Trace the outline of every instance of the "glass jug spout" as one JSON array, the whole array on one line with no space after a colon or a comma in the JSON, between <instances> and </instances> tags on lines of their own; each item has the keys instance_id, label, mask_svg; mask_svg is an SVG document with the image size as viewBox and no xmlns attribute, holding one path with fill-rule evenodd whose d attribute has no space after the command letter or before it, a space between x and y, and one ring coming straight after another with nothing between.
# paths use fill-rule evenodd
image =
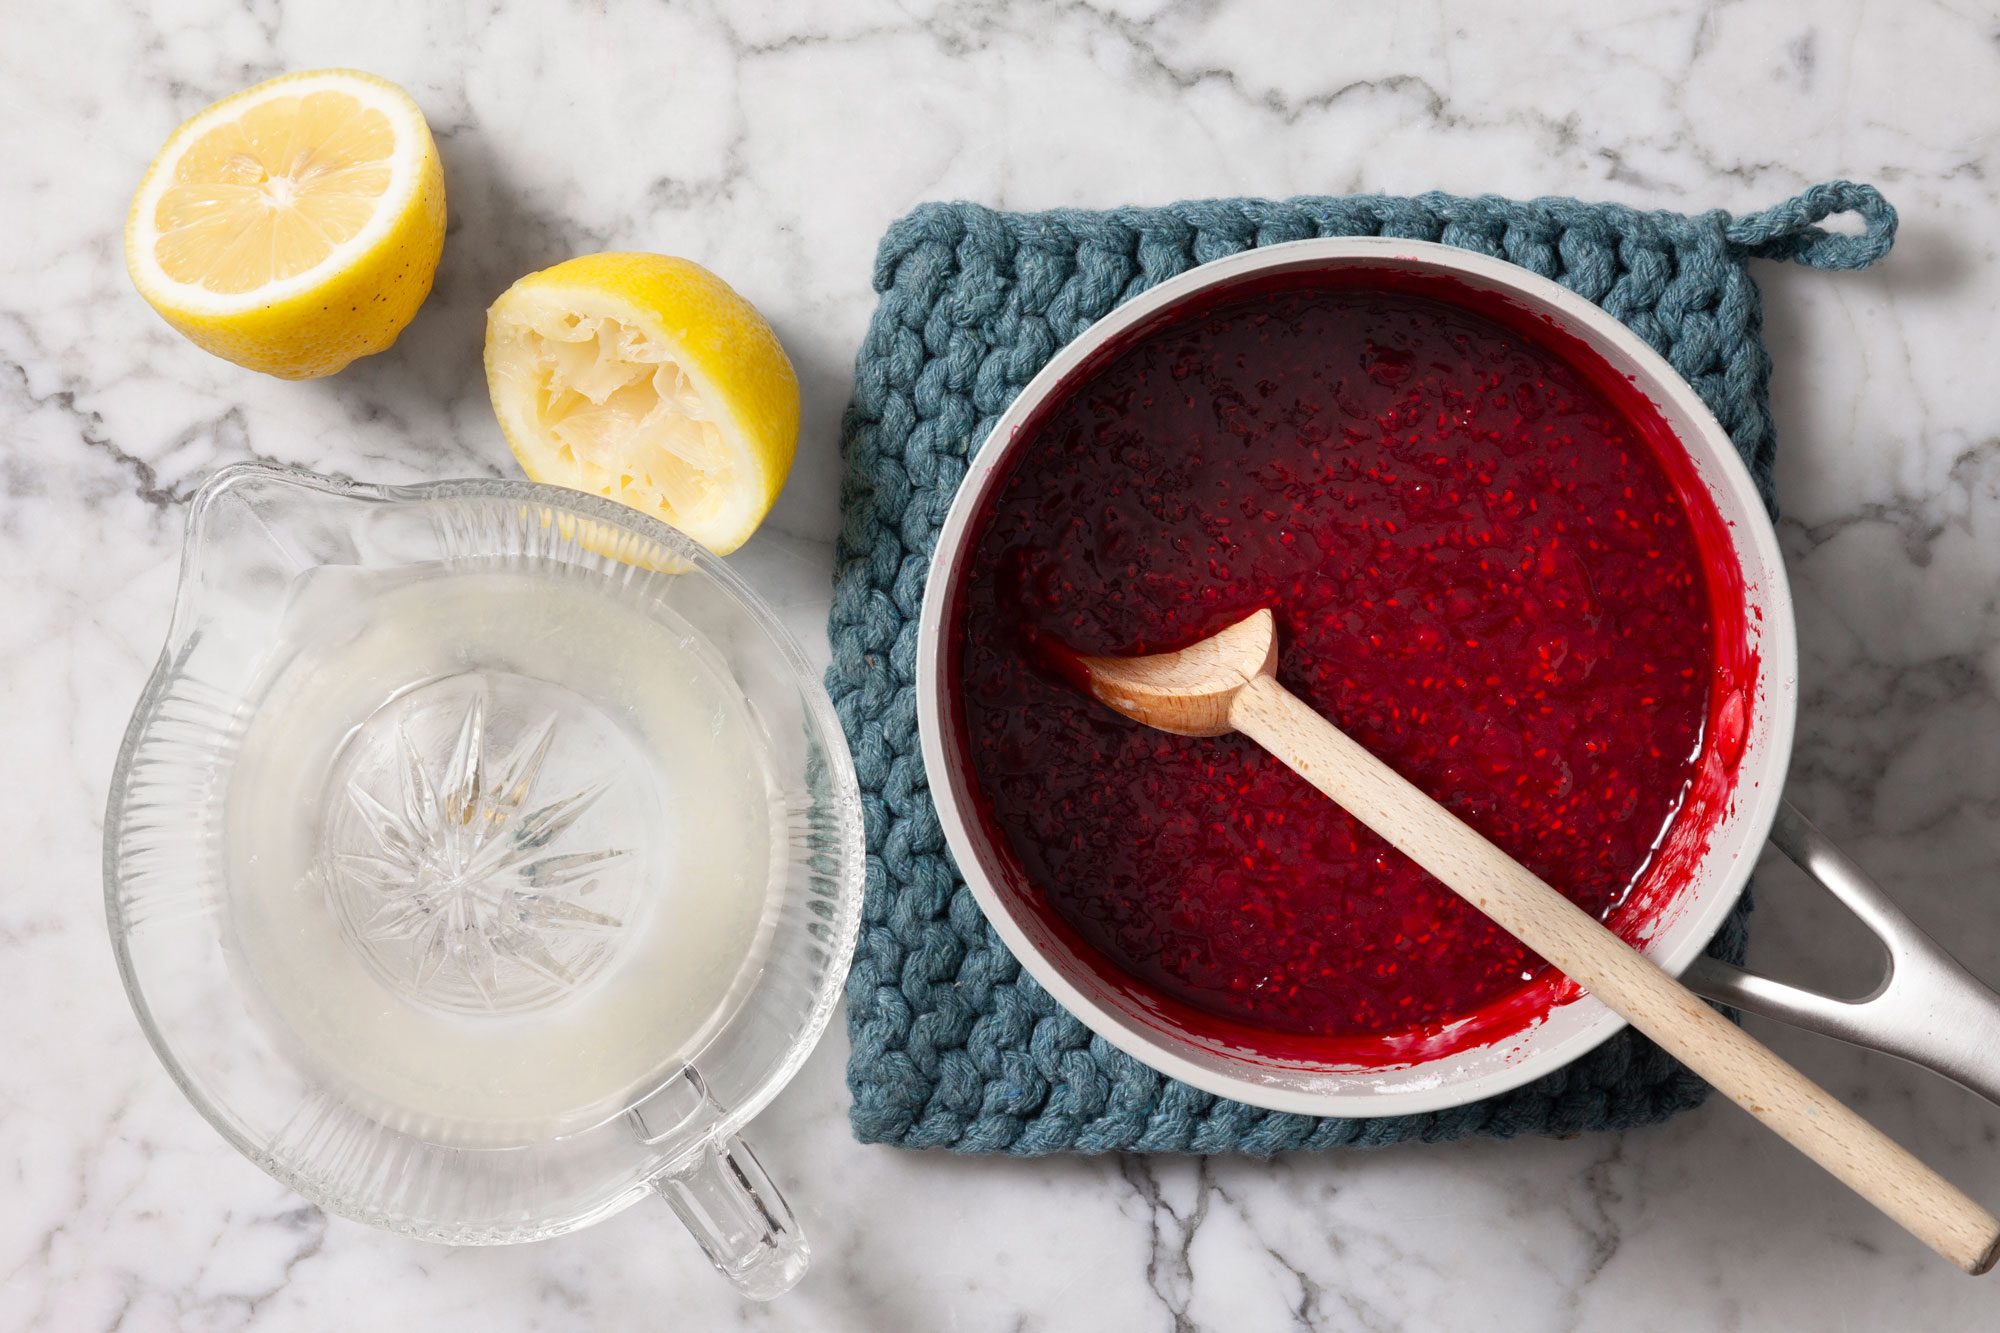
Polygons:
<instances>
[{"instance_id":1,"label":"glass jug spout","mask_svg":"<svg viewBox=\"0 0 2000 1333\"><path fill-rule=\"evenodd\" d=\"M192 652L219 662L245 662L274 637L276 623L303 574L319 566L364 563L361 536L368 514L378 509L386 491L265 464L238 464L219 470L202 485L193 498L166 655L170 662Z\"/></svg>"}]
</instances>

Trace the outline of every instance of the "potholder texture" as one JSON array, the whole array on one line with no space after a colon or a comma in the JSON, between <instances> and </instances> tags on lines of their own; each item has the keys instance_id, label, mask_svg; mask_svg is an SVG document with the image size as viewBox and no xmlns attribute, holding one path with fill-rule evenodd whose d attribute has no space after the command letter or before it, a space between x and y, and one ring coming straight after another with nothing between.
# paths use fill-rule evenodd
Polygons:
<instances>
[{"instance_id":1,"label":"potholder texture","mask_svg":"<svg viewBox=\"0 0 2000 1333\"><path fill-rule=\"evenodd\" d=\"M1260 245L1315 237L1375 235L1437 241L1504 259L1559 282L1630 326L1687 378L1729 433L1771 507L1774 445L1758 291L1745 266L1751 258L1788 259L1823 270L1864 268L1890 249L1896 213L1872 187L1834 181L1751 216L1641 212L1613 204L1445 196L1213 200L1096 212L1002 213L968 203L924 205L890 227L875 262L879 305L857 360L855 394L844 425L843 525L830 630L834 662L826 677L860 774L868 847L863 925L847 989L853 1129L860 1141L1017 1155L1121 1150L1267 1153L1472 1135L1563 1134L1653 1124L1701 1102L1707 1086L1629 1028L1556 1073L1483 1102L1405 1118L1337 1119L1268 1112L1205 1093L1160 1075L1091 1034L1020 967L987 923L950 859L925 779L918 739L915 679L917 624L932 549L967 462L1001 412L1060 347L1120 303L1200 263ZM1719 959L1742 960L1748 894L1708 948ZM1861 235L1830 234L1815 223L1850 210L1865 224Z\"/></svg>"}]
</instances>

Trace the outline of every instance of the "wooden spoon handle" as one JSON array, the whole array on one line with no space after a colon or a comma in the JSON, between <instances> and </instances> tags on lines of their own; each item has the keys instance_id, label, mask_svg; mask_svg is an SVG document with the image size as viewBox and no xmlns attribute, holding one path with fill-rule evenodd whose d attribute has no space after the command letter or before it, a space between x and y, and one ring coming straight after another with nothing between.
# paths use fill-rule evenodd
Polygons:
<instances>
[{"instance_id":1,"label":"wooden spoon handle","mask_svg":"<svg viewBox=\"0 0 2000 1333\"><path fill-rule=\"evenodd\" d=\"M1230 705L1228 721L1730 1098L1940 1254L1975 1276L1990 1269L2000 1248L2000 1220L1707 1004L1608 929L1414 786L1266 674L1243 686Z\"/></svg>"}]
</instances>

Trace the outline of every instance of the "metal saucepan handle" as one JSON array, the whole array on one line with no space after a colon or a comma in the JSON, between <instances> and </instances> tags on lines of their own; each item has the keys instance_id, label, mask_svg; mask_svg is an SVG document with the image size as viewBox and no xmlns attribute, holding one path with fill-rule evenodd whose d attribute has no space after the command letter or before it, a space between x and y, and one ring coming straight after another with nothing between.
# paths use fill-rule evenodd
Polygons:
<instances>
[{"instance_id":1,"label":"metal saucepan handle","mask_svg":"<svg viewBox=\"0 0 2000 1333\"><path fill-rule=\"evenodd\" d=\"M1885 974L1871 995L1849 1001L1767 978L1704 956L1687 969L1681 980L1704 997L1742 1010L1899 1057L1943 1075L2000 1105L2000 994L1979 981L1903 913L1865 872L1787 802L1781 805L1770 836L1774 845L1849 909L1879 940L1888 954Z\"/></svg>"}]
</instances>

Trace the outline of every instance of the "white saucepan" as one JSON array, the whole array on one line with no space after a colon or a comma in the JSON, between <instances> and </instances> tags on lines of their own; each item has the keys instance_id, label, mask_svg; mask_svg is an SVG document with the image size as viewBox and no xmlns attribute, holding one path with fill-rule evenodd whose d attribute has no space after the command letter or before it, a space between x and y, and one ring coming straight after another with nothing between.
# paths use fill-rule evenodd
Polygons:
<instances>
[{"instance_id":1,"label":"white saucepan","mask_svg":"<svg viewBox=\"0 0 2000 1333\"><path fill-rule=\"evenodd\" d=\"M1731 792L1683 867L1682 883L1637 932L1648 955L1710 997L1912 1059L2000 1102L2000 998L1961 969L1781 799L1793 736L1797 695L1797 654L1792 605L1774 530L1730 439L1690 386L1634 333L1582 297L1510 263L1441 245L1388 238L1308 240L1254 250L1203 265L1124 304L1062 350L999 419L973 460L940 533L921 617L917 679L923 752L931 791L951 853L989 920L1035 978L1094 1031L1155 1069L1214 1093L1275 1110L1338 1116L1398 1115L1454 1106L1506 1091L1570 1062L1613 1035L1624 1022L1588 994L1557 1003L1524 1028L1432 1059L1391 1066L1319 1064L1236 1046L1177 1023L1140 985L1086 959L1031 906L1010 858L994 847L982 827L969 768L959 757L957 699L944 640L984 502L1002 477L1025 422L1072 387L1095 354L1140 326L1221 286L1308 270L1365 269L1435 278L1500 298L1579 341L1654 404L1720 517L1743 590L1747 649L1757 660L1745 741ZM1890 955L1889 974L1873 996L1850 1002L1804 991L1698 957L1740 897L1767 837L1840 898L1882 939Z\"/></svg>"}]
</instances>

